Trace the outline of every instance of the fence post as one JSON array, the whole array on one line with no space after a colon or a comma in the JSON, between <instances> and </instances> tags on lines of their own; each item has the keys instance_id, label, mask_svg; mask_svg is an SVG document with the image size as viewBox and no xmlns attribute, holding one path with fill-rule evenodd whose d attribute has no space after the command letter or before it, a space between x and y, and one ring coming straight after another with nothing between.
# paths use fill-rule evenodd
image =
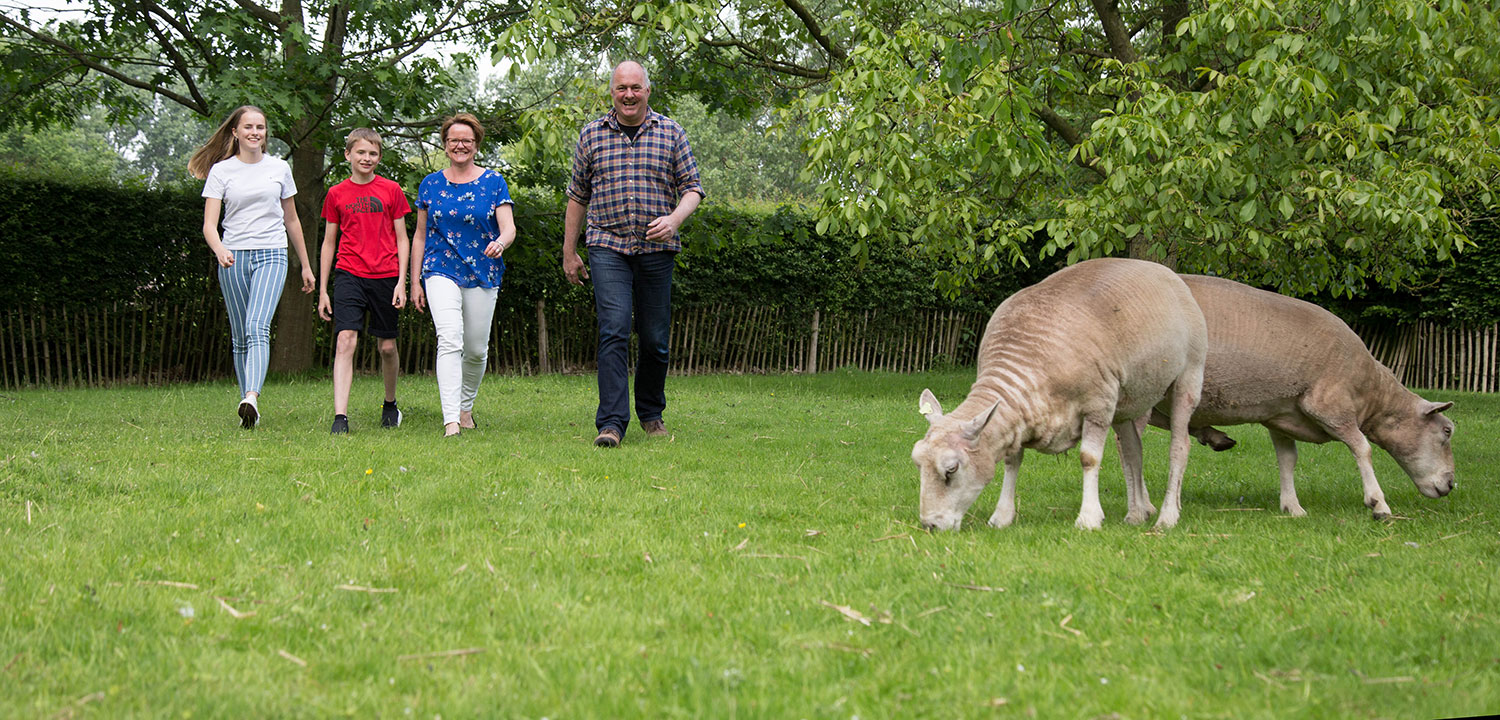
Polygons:
<instances>
[{"instance_id":1,"label":"fence post","mask_svg":"<svg viewBox=\"0 0 1500 720\"><path fill-rule=\"evenodd\" d=\"M549 356L549 340L545 309L545 300L539 298L536 303L538 329L539 374L547 374L551 372Z\"/></svg>"},{"instance_id":2,"label":"fence post","mask_svg":"<svg viewBox=\"0 0 1500 720\"><path fill-rule=\"evenodd\" d=\"M818 355L820 328L820 310L815 308L813 313L811 327L811 334L805 369L806 374L816 374L818 370Z\"/></svg>"}]
</instances>

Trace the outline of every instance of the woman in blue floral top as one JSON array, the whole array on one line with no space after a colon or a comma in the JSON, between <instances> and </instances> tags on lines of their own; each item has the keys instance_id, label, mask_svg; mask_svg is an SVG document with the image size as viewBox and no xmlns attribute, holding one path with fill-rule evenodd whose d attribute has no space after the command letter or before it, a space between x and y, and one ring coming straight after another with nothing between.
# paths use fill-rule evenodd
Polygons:
<instances>
[{"instance_id":1,"label":"woman in blue floral top","mask_svg":"<svg viewBox=\"0 0 1500 720\"><path fill-rule=\"evenodd\" d=\"M417 193L416 227L412 245L412 301L419 311L430 305L437 336L436 372L446 436L457 436L463 428L475 428L472 409L485 368L492 318L505 267L502 253L514 243L516 235L509 189L500 173L473 164L485 130L474 115L461 113L447 119L441 126L441 139L451 166L424 178Z\"/></svg>"}]
</instances>

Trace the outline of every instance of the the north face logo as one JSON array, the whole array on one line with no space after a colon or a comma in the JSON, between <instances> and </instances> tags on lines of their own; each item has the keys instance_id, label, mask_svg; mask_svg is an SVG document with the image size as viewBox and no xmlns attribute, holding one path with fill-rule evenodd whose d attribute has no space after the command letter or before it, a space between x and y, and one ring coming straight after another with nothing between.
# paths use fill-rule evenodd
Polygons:
<instances>
[{"instance_id":1,"label":"the north face logo","mask_svg":"<svg viewBox=\"0 0 1500 720\"><path fill-rule=\"evenodd\" d=\"M370 196L366 196L357 198L346 204L344 209L346 213L357 214L379 214L384 212L383 204L378 197Z\"/></svg>"}]
</instances>

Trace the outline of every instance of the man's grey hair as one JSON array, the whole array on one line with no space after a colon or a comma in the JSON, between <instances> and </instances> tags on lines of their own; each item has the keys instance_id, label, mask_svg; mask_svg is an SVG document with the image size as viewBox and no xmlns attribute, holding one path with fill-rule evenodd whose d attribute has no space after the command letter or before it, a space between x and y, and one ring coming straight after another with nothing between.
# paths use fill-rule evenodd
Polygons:
<instances>
[{"instance_id":1,"label":"man's grey hair","mask_svg":"<svg viewBox=\"0 0 1500 720\"><path fill-rule=\"evenodd\" d=\"M648 89L652 87L649 71L644 64L638 61L626 59L616 64L612 69L610 77L607 83L606 91L612 89L614 75L618 70L620 66L626 63L635 63L641 68L644 80L643 86Z\"/></svg>"}]
</instances>

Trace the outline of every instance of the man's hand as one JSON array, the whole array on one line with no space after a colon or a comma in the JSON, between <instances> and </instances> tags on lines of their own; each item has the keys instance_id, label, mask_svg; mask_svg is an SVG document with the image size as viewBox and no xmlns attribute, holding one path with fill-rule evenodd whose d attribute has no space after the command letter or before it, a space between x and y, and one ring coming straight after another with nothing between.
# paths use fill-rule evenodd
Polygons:
<instances>
[{"instance_id":1,"label":"man's hand","mask_svg":"<svg viewBox=\"0 0 1500 720\"><path fill-rule=\"evenodd\" d=\"M392 304L394 308L401 309L405 306L407 299L404 284L398 281L393 293Z\"/></svg>"},{"instance_id":2,"label":"man's hand","mask_svg":"<svg viewBox=\"0 0 1500 720\"><path fill-rule=\"evenodd\" d=\"M657 217L647 226L646 239L655 242L665 242L671 240L677 232L681 222L672 215Z\"/></svg>"},{"instance_id":3,"label":"man's hand","mask_svg":"<svg viewBox=\"0 0 1500 720\"><path fill-rule=\"evenodd\" d=\"M324 321L332 321L331 308L331 304L329 296L326 292L321 292L319 298L317 305L317 312L320 318Z\"/></svg>"},{"instance_id":4,"label":"man's hand","mask_svg":"<svg viewBox=\"0 0 1500 720\"><path fill-rule=\"evenodd\" d=\"M577 252L564 252L562 262L565 275L568 281L572 284L582 286L583 280L588 279L589 275L587 268Z\"/></svg>"}]
</instances>

